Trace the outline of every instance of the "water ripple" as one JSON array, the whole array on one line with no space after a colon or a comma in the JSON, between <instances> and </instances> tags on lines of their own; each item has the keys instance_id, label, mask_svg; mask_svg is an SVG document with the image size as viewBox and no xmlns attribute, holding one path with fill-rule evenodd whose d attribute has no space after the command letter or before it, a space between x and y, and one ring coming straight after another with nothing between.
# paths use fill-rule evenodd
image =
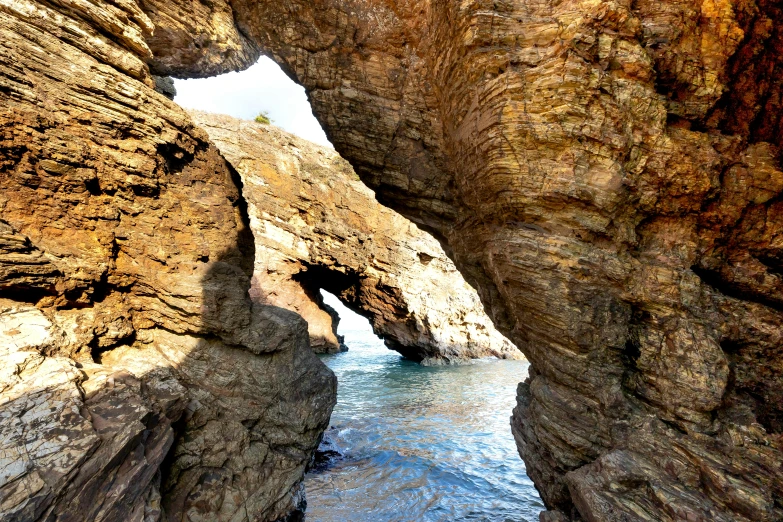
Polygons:
<instances>
[{"instance_id":1,"label":"water ripple","mask_svg":"<svg viewBox=\"0 0 783 522\"><path fill-rule=\"evenodd\" d=\"M325 436L327 448L342 456L308 474L305 481L308 501L307 518L308 522L431 522L474 521L503 522L536 521L543 505L518 456L509 426L509 417L514 404L517 383L526 377L527 364L519 361L480 361L472 365L453 367L424 367L402 359L371 334L359 331L346 331L345 336L350 352L323 357L324 362L339 376L338 403L332 417L332 427Z\"/></svg>"}]
</instances>

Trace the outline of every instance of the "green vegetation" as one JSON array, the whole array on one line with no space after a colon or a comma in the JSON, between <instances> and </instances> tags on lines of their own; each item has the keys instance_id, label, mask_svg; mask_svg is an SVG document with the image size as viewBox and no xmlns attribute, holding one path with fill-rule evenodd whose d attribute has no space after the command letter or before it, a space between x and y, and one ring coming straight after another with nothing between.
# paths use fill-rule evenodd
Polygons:
<instances>
[{"instance_id":1,"label":"green vegetation","mask_svg":"<svg viewBox=\"0 0 783 522\"><path fill-rule=\"evenodd\" d=\"M255 122L262 124L267 125L271 124L274 120L270 119L267 111L262 111L262 112L258 114L255 118Z\"/></svg>"}]
</instances>

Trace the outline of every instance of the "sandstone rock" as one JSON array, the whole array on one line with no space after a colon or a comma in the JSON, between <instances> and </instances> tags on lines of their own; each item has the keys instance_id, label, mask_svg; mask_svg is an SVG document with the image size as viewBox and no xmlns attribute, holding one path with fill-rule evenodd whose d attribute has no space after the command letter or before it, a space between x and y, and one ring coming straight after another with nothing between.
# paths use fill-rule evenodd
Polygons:
<instances>
[{"instance_id":1,"label":"sandstone rock","mask_svg":"<svg viewBox=\"0 0 783 522\"><path fill-rule=\"evenodd\" d=\"M248 254L241 200L224 163L183 113L153 91L147 63L160 75L202 76L249 65L263 48L305 86L331 141L378 197L437 235L465 277L476 287L495 324L528 355L534 370L520 389L512 427L526 465L552 512L544 519L631 520L776 520L783 519L781 297L781 122L783 34L781 6L771 0L622 2L548 1L282 1L216 0L204 3L153 0L104 2L4 0L0 3L0 211L12 234L30 241L23 252L41 252L57 271L20 279L46 291L36 304L45 309L86 310L83 331L127 343L126 326L87 318L128 317L135 331L162 328L185 339L196 336L253 350L266 359L286 350L268 350L245 294L254 256ZM284 503L290 507L300 491L294 485ZM66 353L91 352L68 344Z\"/></svg>"},{"instance_id":2,"label":"sandstone rock","mask_svg":"<svg viewBox=\"0 0 783 522\"><path fill-rule=\"evenodd\" d=\"M520 358L522 354L493 328L474 290L464 281L437 242L403 217L375 202L374 193L359 181L350 165L331 149L321 147L267 125L207 113L191 112L195 122L202 127L242 178L244 195L248 204L256 251L254 276L250 293L256 302L295 311L308 321L312 348L322 353L341 350L332 311L324 306L318 289L326 290L340 297L347 306L369 318L376 334L385 339L387 345L410 358L429 364L457 362L479 357Z\"/></svg>"},{"instance_id":3,"label":"sandstone rock","mask_svg":"<svg viewBox=\"0 0 783 522\"><path fill-rule=\"evenodd\" d=\"M229 347L219 341L155 330L142 345L117 349L107 353L102 360L105 367L127 369L138 375L154 375L169 368L189 391L183 431L170 456L161 487L162 505L169 520L234 520L238 517L251 517L257 520L276 520L301 507L303 499L300 483L334 405L335 382L332 374L324 370L308 345L306 325L301 319L297 323L298 330L291 340L297 344L280 350L262 358L246 350ZM273 311L288 322L293 314ZM299 393L304 393L310 402L304 405Z\"/></svg>"},{"instance_id":4,"label":"sandstone rock","mask_svg":"<svg viewBox=\"0 0 783 522\"><path fill-rule=\"evenodd\" d=\"M0 2L0 298L10 298L0 306L0 394L0 517L4 520L235 520L242 517L269 521L287 516L303 504L301 477L328 421L337 390L334 375L309 351L306 323L294 314L253 303L248 295L255 251L246 206L230 167L182 109L158 92L148 66L153 25L135 1L121 0L109 2L8 0Z\"/></svg>"},{"instance_id":5,"label":"sandstone rock","mask_svg":"<svg viewBox=\"0 0 783 522\"><path fill-rule=\"evenodd\" d=\"M37 308L2 300L0 306L0 356L3 372L0 376L0 471L0 510L3 520L16 521L45 519L66 520L138 520L152 508L150 501L156 494L160 467L173 441L172 421L177 419L185 405L183 401L161 401L161 383L167 383L167 394L183 397L185 390L170 376L158 375L157 386L150 386L126 372L109 376L105 369L93 364L81 365L65 357L46 357L37 353L44 344L52 342L53 326Z\"/></svg>"},{"instance_id":6,"label":"sandstone rock","mask_svg":"<svg viewBox=\"0 0 783 522\"><path fill-rule=\"evenodd\" d=\"M783 188L781 184L783 31L780 3L765 0L620 2L548 1L392 2L388 1L266 2L232 0L235 28L275 59L307 88L315 112L336 148L376 192L378 198L438 235L466 278L476 286L497 327L522 349L534 368L520 393L512 424L522 457L555 519L620 520L778 520L783 518L781 339ZM178 75L198 74L199 60L180 63ZM191 21L163 21L171 32L186 32ZM168 64L173 51L153 46L153 53ZM212 2L214 12L230 4Z\"/></svg>"},{"instance_id":7,"label":"sandstone rock","mask_svg":"<svg viewBox=\"0 0 783 522\"><path fill-rule=\"evenodd\" d=\"M0 221L0 288L5 293L25 294L31 298L40 297L40 293L53 291L57 283L59 275L55 266L38 250L33 246L28 238L16 232L6 223Z\"/></svg>"}]
</instances>

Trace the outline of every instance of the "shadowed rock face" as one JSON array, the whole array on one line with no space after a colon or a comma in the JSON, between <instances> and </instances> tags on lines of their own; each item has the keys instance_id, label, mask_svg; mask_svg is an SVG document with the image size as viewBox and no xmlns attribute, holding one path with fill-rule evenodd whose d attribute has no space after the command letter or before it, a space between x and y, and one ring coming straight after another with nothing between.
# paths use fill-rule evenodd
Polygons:
<instances>
[{"instance_id":1,"label":"shadowed rock face","mask_svg":"<svg viewBox=\"0 0 783 522\"><path fill-rule=\"evenodd\" d=\"M155 83L146 64L153 57L144 40L153 33L150 20L133 1L88 2L74 1L0 1L0 508L3 521L60 520L87 521L276 520L302 507L302 474L328 422L337 386L333 375L309 349L306 322L292 312L251 302L248 294L255 255L247 208L230 167L181 108L154 90Z\"/></svg>"},{"instance_id":2,"label":"shadowed rock face","mask_svg":"<svg viewBox=\"0 0 783 522\"><path fill-rule=\"evenodd\" d=\"M783 175L780 161L783 35L780 3L764 0L600 2L582 1L271 1L233 0L231 28L220 33L240 35L228 47L247 64L262 48L307 88L314 110L331 140L381 200L437 234L466 278L476 286L496 325L523 350L533 364L530 379L521 385L512 424L519 450L551 511L543 519L631 520L778 520L783 518L783 384L781 311L783 307ZM188 76L216 59L201 46L198 53L153 46L157 71ZM152 19L170 34L188 34L192 22ZM225 3L212 2L213 14L227 8Z\"/></svg>"},{"instance_id":3,"label":"shadowed rock face","mask_svg":"<svg viewBox=\"0 0 783 522\"><path fill-rule=\"evenodd\" d=\"M255 239L256 257L251 296L255 301L295 311L308 322L311 345L316 352L335 352L341 349L334 312L325 306L318 291L322 288L340 297L346 305L370 319L376 333L384 338L389 347L425 364L453 363L480 357L521 358L519 350L495 330L476 294L445 255L436 240L403 217L376 202L373 192L360 182L349 164L332 149L318 146L269 126L208 113L190 112L196 124L202 127L242 178L244 195L249 207L250 225Z\"/></svg>"}]
</instances>

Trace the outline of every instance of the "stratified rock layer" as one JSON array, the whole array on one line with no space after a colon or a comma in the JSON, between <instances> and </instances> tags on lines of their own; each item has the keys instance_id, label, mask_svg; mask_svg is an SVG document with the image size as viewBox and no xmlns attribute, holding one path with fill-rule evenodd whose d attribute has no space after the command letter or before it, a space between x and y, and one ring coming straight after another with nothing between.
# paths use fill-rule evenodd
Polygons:
<instances>
[{"instance_id":1,"label":"stratified rock layer","mask_svg":"<svg viewBox=\"0 0 783 522\"><path fill-rule=\"evenodd\" d=\"M783 40L781 5L769 0L529 1L249 0L194 2L153 0L112 2L0 0L0 179L3 232L0 282L5 296L38 301L39 306L87 318L66 353L133 343L140 330L195 336L257 350L255 316L244 295L253 257L237 247L243 228L238 195L225 166L183 114L153 91L146 63L159 75L200 76L249 65L263 48L308 89L316 113L332 141L379 197L439 236L467 280L476 285L493 321L528 355L534 371L520 389L512 427L527 468L550 509L544 520L778 520L783 518L783 360L780 317L783 306L783 178L780 161ZM222 503L203 491L225 491L205 474L189 486L190 509L231 510L236 495ZM330 380L320 389L300 379L302 404L315 404ZM16 255L25 269L6 269Z\"/></svg>"},{"instance_id":2,"label":"stratified rock layer","mask_svg":"<svg viewBox=\"0 0 783 522\"><path fill-rule=\"evenodd\" d=\"M55 520L82 521L277 520L302 507L302 475L329 417L337 389L334 376L309 349L306 322L293 313L252 302L248 295L255 253L246 206L230 167L181 108L157 92L146 62L153 57L146 43L154 26L133 0L101 2L0 0L0 369L0 519L7 521Z\"/></svg>"},{"instance_id":3,"label":"stratified rock layer","mask_svg":"<svg viewBox=\"0 0 783 522\"><path fill-rule=\"evenodd\" d=\"M191 111L195 123L202 127L241 176L256 248L255 269L250 296L258 302L295 311L308 322L312 348L323 353L341 350L333 311L325 307L318 290L322 288L340 297L345 304L370 319L375 333L384 338L389 347L425 364L453 363L480 357L521 358L520 351L494 329L475 292L464 280L436 241L403 217L376 202L373 192L360 182L350 165L332 149L320 147L270 126L219 115Z\"/></svg>"},{"instance_id":4,"label":"stratified rock layer","mask_svg":"<svg viewBox=\"0 0 783 522\"><path fill-rule=\"evenodd\" d=\"M783 520L783 317L783 175L781 171L783 72L783 14L779 3L767 0L561 1L429 1L347 0L263 2L232 0L234 32L243 35L235 49L262 48L307 88L315 111L335 146L383 201L440 236L462 273L475 285L497 326L522 349L532 363L531 377L522 386L511 426L528 470L551 510L543 519L632 520ZM152 47L161 73L196 74L205 58L162 47ZM170 34L187 33L189 25L168 20ZM212 2L212 12L222 12L227 3Z\"/></svg>"}]
</instances>

